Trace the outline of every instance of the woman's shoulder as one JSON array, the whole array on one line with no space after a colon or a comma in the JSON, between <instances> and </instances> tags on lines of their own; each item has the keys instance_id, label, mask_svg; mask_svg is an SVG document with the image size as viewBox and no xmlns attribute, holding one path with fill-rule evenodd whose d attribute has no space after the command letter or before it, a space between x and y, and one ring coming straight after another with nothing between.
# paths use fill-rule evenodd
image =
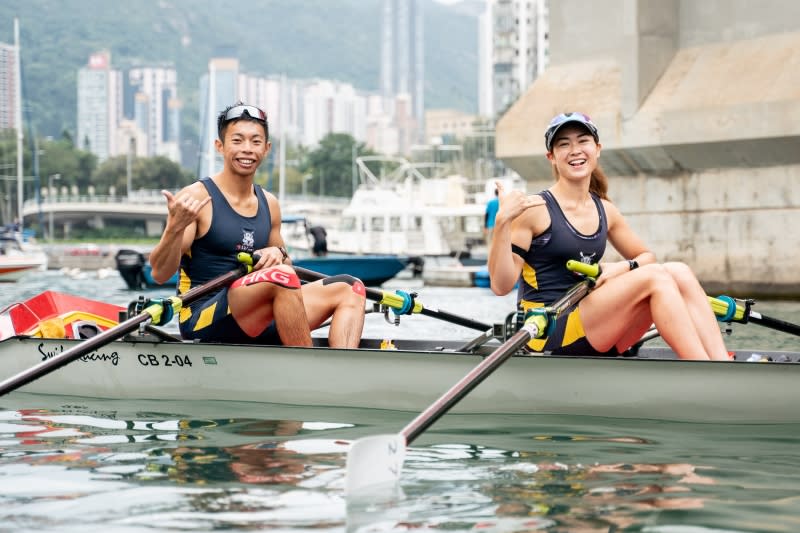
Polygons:
<instances>
[{"instance_id":1,"label":"woman's shoulder","mask_svg":"<svg viewBox=\"0 0 800 533\"><path fill-rule=\"evenodd\" d=\"M618 207L609 199L601 199L601 203L605 212L609 225L613 225L614 222L623 218L622 214Z\"/></svg>"}]
</instances>

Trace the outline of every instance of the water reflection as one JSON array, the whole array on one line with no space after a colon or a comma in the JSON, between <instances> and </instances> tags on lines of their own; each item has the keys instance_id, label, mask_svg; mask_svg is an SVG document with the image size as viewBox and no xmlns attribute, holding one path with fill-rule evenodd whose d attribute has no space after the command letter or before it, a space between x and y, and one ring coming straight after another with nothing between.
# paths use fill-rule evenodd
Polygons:
<instances>
[{"instance_id":1,"label":"water reflection","mask_svg":"<svg viewBox=\"0 0 800 533\"><path fill-rule=\"evenodd\" d=\"M629 463L597 464L589 466L554 463L538 463L531 470L530 463L523 463L529 467L520 469L518 465L504 470L513 472L512 477L504 476L502 483L493 484L491 490L492 499L497 505L494 512L500 519L533 517L548 520L550 524L566 531L617 531L639 523L643 512L666 509L685 510L703 508L706 498L694 493L696 485L708 485L716 483L712 477L697 472L700 467L686 463L644 464Z\"/></svg>"},{"instance_id":2,"label":"water reflection","mask_svg":"<svg viewBox=\"0 0 800 533\"><path fill-rule=\"evenodd\" d=\"M405 500L345 507L344 464L348 443L359 436L396 431L409 419L410 414L362 410L320 409L214 402L59 401L28 395L0 415L0 499L4 504L0 520L11 525L36 524L45 515L50 528L85 523L163 529L202 529L311 528L325 530L380 531L444 529L458 531L618 531L668 523L733 529L739 520L787 525L781 513L800 508L800 502L785 496L798 493L800 473L796 459L800 433L795 426L717 426L569 417L501 417L458 415L443 418L409 450L401 480Z\"/></svg>"}]
</instances>

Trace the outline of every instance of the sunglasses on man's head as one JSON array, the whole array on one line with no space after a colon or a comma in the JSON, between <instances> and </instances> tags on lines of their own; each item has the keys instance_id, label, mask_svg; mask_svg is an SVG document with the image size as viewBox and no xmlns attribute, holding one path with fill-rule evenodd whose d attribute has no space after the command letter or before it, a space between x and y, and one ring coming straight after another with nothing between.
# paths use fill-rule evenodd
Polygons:
<instances>
[{"instance_id":1,"label":"sunglasses on man's head","mask_svg":"<svg viewBox=\"0 0 800 533\"><path fill-rule=\"evenodd\" d=\"M265 123L267 122L267 117L265 112L257 107L249 105L239 105L233 107L226 112L225 117L225 122L241 118L246 114L250 118L261 121Z\"/></svg>"}]
</instances>

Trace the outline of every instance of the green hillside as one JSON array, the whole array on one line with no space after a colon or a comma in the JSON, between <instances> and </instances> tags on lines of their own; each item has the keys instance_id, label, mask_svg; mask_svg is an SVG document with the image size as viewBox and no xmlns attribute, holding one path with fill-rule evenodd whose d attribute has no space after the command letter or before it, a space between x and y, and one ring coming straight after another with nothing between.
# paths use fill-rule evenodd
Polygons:
<instances>
[{"instance_id":1,"label":"green hillside","mask_svg":"<svg viewBox=\"0 0 800 533\"><path fill-rule=\"evenodd\" d=\"M178 72L180 98L184 100L184 134L196 132L198 79L206 71L208 59L217 47L236 47L243 71L254 75L284 74L293 78L320 77L346 81L363 90L376 90L379 80L381 0L255 0L236 4L214 0L138 0L131 2L104 0L7 0L0 3L0 42L13 43L13 17L20 18L25 100L40 135L59 136L63 130L76 131L77 70L85 65L92 51L110 49L114 68L161 63L174 64ZM477 100L477 22L473 17L429 0L425 0L425 107L452 107L474 113Z\"/></svg>"}]
</instances>

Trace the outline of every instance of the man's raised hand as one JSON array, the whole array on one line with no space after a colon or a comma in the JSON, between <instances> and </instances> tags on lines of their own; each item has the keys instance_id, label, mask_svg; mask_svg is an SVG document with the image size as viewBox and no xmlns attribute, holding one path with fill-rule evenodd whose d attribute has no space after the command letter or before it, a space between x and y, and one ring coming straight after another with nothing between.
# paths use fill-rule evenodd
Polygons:
<instances>
[{"instance_id":1,"label":"man's raised hand","mask_svg":"<svg viewBox=\"0 0 800 533\"><path fill-rule=\"evenodd\" d=\"M210 202L211 198L210 195L201 200L194 197L189 193L182 191L177 196L166 190L161 191L167 201L168 213L168 223L177 231L182 231L187 227L196 221L202 208Z\"/></svg>"}]
</instances>

